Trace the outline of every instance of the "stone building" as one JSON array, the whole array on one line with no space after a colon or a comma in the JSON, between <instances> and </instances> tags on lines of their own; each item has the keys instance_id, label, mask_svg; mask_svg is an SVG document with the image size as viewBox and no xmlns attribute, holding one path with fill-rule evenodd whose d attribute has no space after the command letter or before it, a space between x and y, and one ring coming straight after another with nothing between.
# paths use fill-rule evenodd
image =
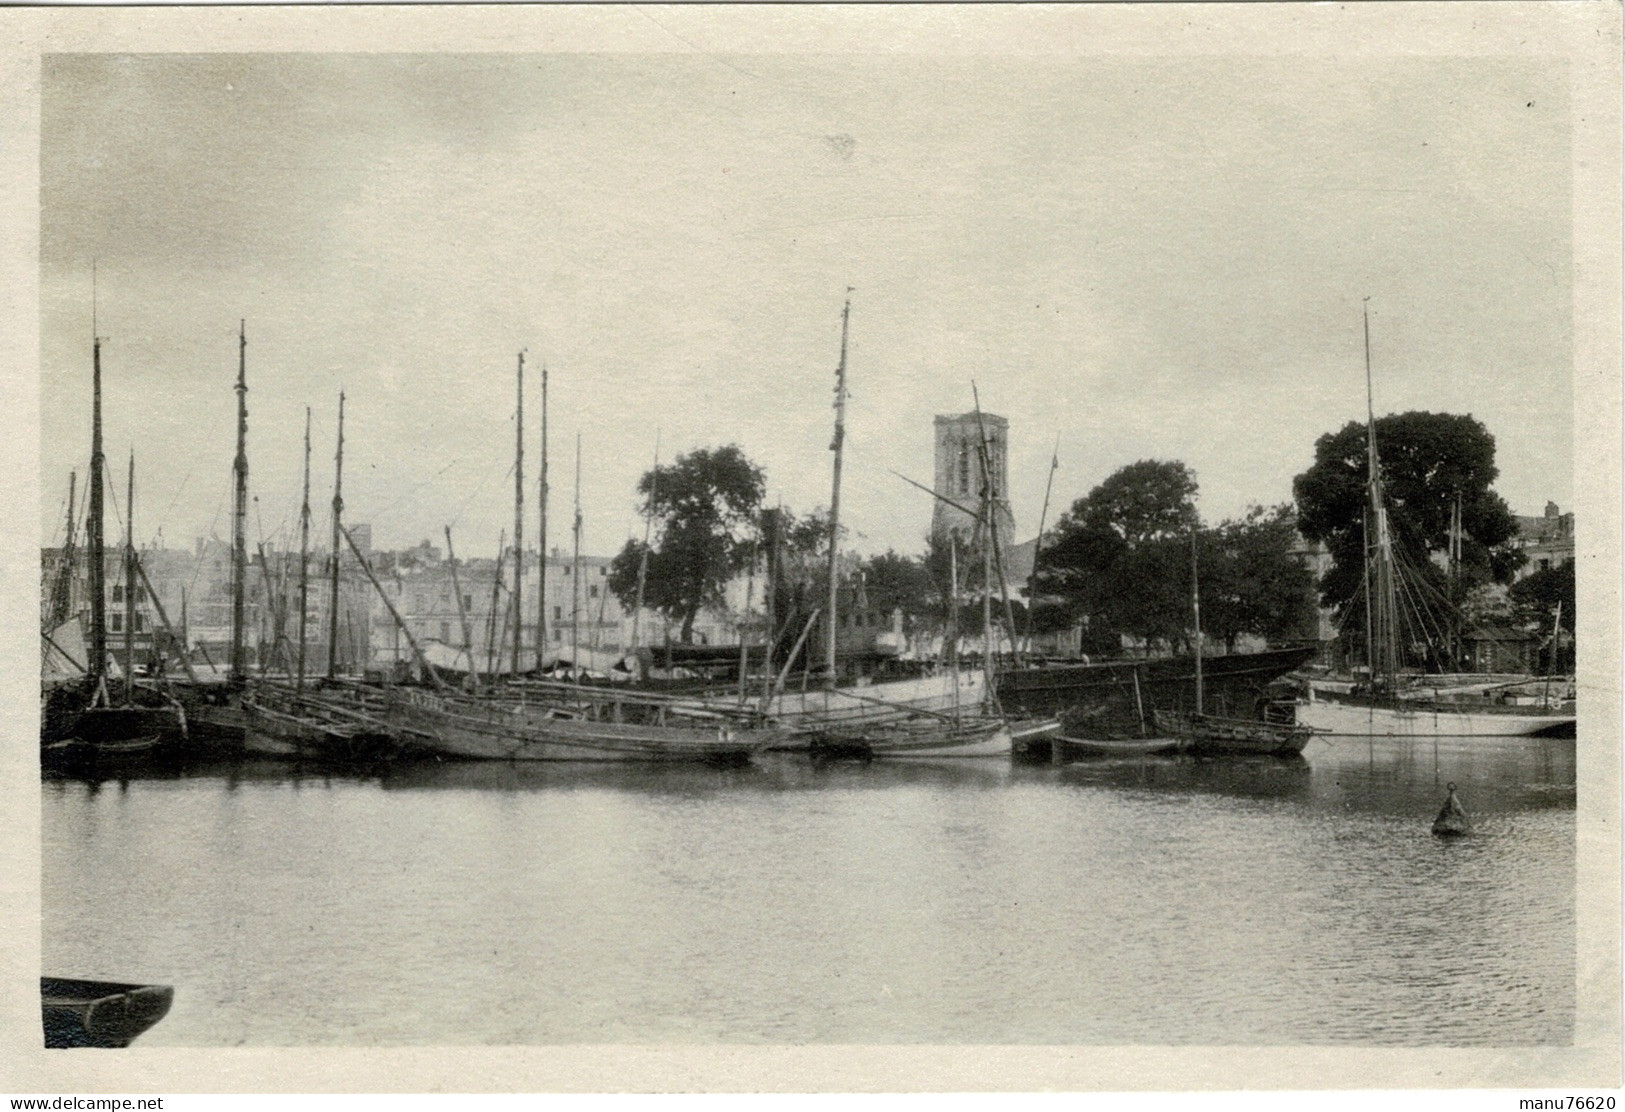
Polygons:
<instances>
[{"instance_id":1,"label":"stone building","mask_svg":"<svg viewBox=\"0 0 1625 1112\"><path fill-rule=\"evenodd\" d=\"M950 531L958 533L962 541L973 538L975 530L974 516L983 494L980 448L985 429L997 541L1002 550L1009 551L1013 540L1013 518L1008 497L1008 421L1001 416L972 413L936 416L934 422L934 491L941 497L933 501L932 535L939 536ZM950 505L944 497L963 509Z\"/></svg>"},{"instance_id":2,"label":"stone building","mask_svg":"<svg viewBox=\"0 0 1625 1112\"><path fill-rule=\"evenodd\" d=\"M1518 531L1517 544L1527 557L1526 563L1515 573L1518 580L1540 571L1574 561L1575 550L1574 513L1561 513L1557 503L1548 501L1543 514L1539 517L1518 515L1517 519Z\"/></svg>"}]
</instances>

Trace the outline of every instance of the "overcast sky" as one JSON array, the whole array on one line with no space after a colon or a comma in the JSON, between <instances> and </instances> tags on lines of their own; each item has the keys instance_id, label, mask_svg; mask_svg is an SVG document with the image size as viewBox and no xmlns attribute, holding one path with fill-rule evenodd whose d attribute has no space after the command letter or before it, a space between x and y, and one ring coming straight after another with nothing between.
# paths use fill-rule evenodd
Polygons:
<instances>
[{"instance_id":1,"label":"overcast sky","mask_svg":"<svg viewBox=\"0 0 1625 1112\"><path fill-rule=\"evenodd\" d=\"M379 547L442 541L450 523L461 555L491 555L511 520L515 353L528 350L526 530L535 545L540 364L550 368L551 543L568 549L577 434L581 437L586 551L609 554L637 533L634 485L655 454L734 442L767 471L769 497L802 512L829 503L831 407L843 295L853 286L843 518L859 551L921 550L932 507L889 470L930 481L933 414L970 410L974 379L985 409L1010 419L1012 495L1019 537L1035 531L1052 447L1060 457L1050 518L1127 462L1180 458L1196 471L1206 521L1287 500L1319 437L1366 413L1360 301L1370 297L1376 411L1471 412L1497 437L1500 491L1520 514L1572 501L1570 111L1563 63L1524 59L1079 59L709 55L535 56L48 56L42 72L42 541L59 537L69 470L88 465L93 258L105 376L106 447L122 506L126 454L137 452L137 539L186 546L198 535L228 536L238 318L247 318L253 542L296 543L304 406L314 407L313 505L325 536L338 389L347 390L346 516L371 523Z\"/></svg>"}]
</instances>

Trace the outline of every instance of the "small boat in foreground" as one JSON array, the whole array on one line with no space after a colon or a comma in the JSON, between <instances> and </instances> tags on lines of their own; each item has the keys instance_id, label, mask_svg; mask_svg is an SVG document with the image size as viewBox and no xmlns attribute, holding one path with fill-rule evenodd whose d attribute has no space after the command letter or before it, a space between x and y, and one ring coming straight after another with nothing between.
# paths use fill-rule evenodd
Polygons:
<instances>
[{"instance_id":1,"label":"small boat in foreground","mask_svg":"<svg viewBox=\"0 0 1625 1112\"><path fill-rule=\"evenodd\" d=\"M1187 714L1158 710L1153 713L1158 731L1178 739L1183 746L1197 753L1243 753L1284 755L1299 754L1317 731L1309 726L1271 722L1260 719L1240 719L1201 714Z\"/></svg>"},{"instance_id":2,"label":"small boat in foreground","mask_svg":"<svg viewBox=\"0 0 1625 1112\"><path fill-rule=\"evenodd\" d=\"M168 1014L173 1000L173 988L163 985L144 985L47 977L40 977L45 1048L124 1048Z\"/></svg>"},{"instance_id":3,"label":"small boat in foreground","mask_svg":"<svg viewBox=\"0 0 1625 1112\"><path fill-rule=\"evenodd\" d=\"M1002 718L970 714L957 720L934 717L867 727L846 736L838 729L818 728L810 744L809 751L814 756L857 756L867 758L1008 757L1012 754L1012 734Z\"/></svg>"},{"instance_id":4,"label":"small boat in foreground","mask_svg":"<svg viewBox=\"0 0 1625 1112\"><path fill-rule=\"evenodd\" d=\"M1186 747L1180 738L1166 736L1150 737L1089 738L1057 733L1050 738L1055 756L1137 756L1178 753Z\"/></svg>"}]
</instances>

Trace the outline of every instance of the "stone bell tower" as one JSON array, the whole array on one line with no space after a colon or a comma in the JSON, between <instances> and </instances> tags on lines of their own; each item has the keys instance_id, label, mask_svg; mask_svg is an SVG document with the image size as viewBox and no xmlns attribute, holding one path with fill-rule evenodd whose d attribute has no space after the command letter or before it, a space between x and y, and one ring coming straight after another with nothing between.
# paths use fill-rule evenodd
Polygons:
<instances>
[{"instance_id":1,"label":"stone bell tower","mask_svg":"<svg viewBox=\"0 0 1625 1112\"><path fill-rule=\"evenodd\" d=\"M978 447L985 430L996 534L1001 551L1009 552L1013 538L1013 519L1008 498L1008 421L999 415L970 413L956 415L937 415L934 420L935 452L934 491L973 513L978 510L982 496L982 466ZM950 531L957 532L962 540L971 540L975 533L975 521L973 516L937 498L934 502L932 534L938 536Z\"/></svg>"}]
</instances>

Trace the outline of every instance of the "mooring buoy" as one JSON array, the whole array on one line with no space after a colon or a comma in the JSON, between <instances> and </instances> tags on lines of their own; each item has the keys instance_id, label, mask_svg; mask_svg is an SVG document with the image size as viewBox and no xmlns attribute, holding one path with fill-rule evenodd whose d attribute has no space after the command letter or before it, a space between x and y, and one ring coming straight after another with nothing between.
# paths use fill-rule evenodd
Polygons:
<instances>
[{"instance_id":1,"label":"mooring buoy","mask_svg":"<svg viewBox=\"0 0 1625 1112\"><path fill-rule=\"evenodd\" d=\"M1472 821L1456 795L1456 785L1452 782L1447 784L1447 796L1441 809L1432 825L1432 833L1437 836L1450 837L1469 835L1472 831Z\"/></svg>"}]
</instances>

